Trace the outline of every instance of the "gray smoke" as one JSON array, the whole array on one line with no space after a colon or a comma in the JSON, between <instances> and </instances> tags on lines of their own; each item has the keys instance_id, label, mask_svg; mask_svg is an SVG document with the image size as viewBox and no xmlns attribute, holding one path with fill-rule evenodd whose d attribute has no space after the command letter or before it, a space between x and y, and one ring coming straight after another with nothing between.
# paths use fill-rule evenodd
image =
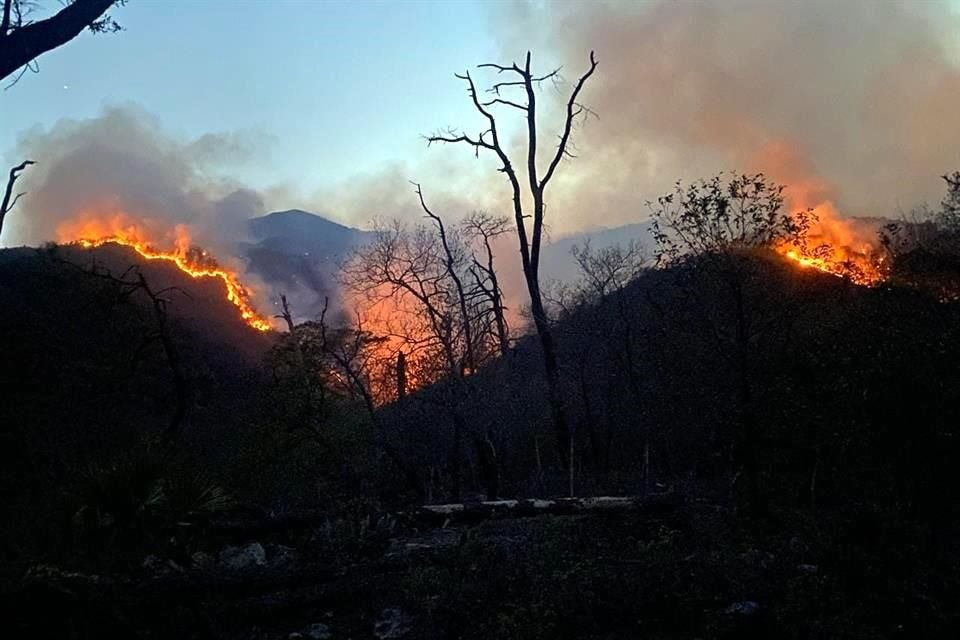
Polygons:
<instances>
[{"instance_id":1,"label":"gray smoke","mask_svg":"<svg viewBox=\"0 0 960 640\"><path fill-rule=\"evenodd\" d=\"M17 155L35 159L39 163L23 175L23 186L29 193L10 217L11 229L7 243L37 244L58 238L58 230L66 221L75 220L90 212L122 212L139 222L168 230L178 224L187 225L196 242L205 247L229 253L236 242L246 237L248 218L263 213L263 201L258 193L219 176L217 171L252 157L252 143L239 134L207 134L195 140L180 140L164 131L153 117L137 107L107 107L101 115L86 120L62 120L48 130L31 130L20 137Z\"/></svg>"},{"instance_id":2,"label":"gray smoke","mask_svg":"<svg viewBox=\"0 0 960 640\"><path fill-rule=\"evenodd\" d=\"M527 48L545 47L543 60L559 59L569 79L585 68L589 51L594 48L601 63L583 98L600 116L578 132L579 158L568 167L569 175L554 195L554 210L572 220L563 227L572 229L634 222L645 216L644 201L668 190L673 181L696 179L721 170L766 171L777 181L816 181L845 215L896 215L897 208L939 199L943 186L938 176L960 166L960 130L952 124L955 107L960 101L960 71L948 39L956 33L957 19L946 2L900 2L893 0L817 0L802 2L770 0L597 2L517 2L496 14L505 58L521 59Z\"/></svg>"}]
</instances>

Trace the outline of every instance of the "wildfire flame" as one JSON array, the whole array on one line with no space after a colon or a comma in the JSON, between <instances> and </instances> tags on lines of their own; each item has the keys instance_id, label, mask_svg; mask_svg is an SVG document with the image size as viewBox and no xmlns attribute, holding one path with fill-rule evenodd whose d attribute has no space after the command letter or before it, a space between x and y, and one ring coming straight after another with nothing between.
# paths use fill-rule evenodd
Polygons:
<instances>
[{"instance_id":1,"label":"wildfire flame","mask_svg":"<svg viewBox=\"0 0 960 640\"><path fill-rule=\"evenodd\" d=\"M811 208L817 219L807 234L807 244L803 247L787 244L777 248L781 254L802 268L810 268L844 278L862 286L876 286L885 280L883 258L877 250L874 238L878 230L868 225L861 228L853 221L840 218L831 202L823 202Z\"/></svg>"},{"instance_id":2,"label":"wildfire flame","mask_svg":"<svg viewBox=\"0 0 960 640\"><path fill-rule=\"evenodd\" d=\"M123 213L105 217L84 214L78 219L62 224L57 230L58 242L75 243L86 248L93 248L109 244L114 244L132 248L146 260L160 260L172 263L184 273L193 278L215 278L223 281L227 298L238 310L243 320L251 327L259 331L271 330L270 322L256 312L250 302L251 291L242 284L236 272L219 265L207 252L192 246L189 231L184 225L176 225L173 230L173 249L163 250L157 247L157 242L150 239L151 233L147 230L148 224L137 224Z\"/></svg>"},{"instance_id":3,"label":"wildfire flame","mask_svg":"<svg viewBox=\"0 0 960 640\"><path fill-rule=\"evenodd\" d=\"M786 244L775 248L778 252L801 268L814 269L840 277L865 286L875 286L885 280L882 252L878 251L878 227L866 221L841 217L834 203L834 191L828 183L821 179L804 154L802 144L786 139L774 139L758 152L752 163L754 167L772 177L776 182L787 185L784 192L785 204L791 212L812 211L817 220L806 233L806 245Z\"/></svg>"}]
</instances>

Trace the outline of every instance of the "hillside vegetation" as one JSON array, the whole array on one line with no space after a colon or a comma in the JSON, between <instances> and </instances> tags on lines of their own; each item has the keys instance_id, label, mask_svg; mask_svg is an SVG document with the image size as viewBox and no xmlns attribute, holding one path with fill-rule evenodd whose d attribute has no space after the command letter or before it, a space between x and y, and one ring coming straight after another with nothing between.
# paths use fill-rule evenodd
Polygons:
<instances>
[{"instance_id":1,"label":"hillside vegetation","mask_svg":"<svg viewBox=\"0 0 960 640\"><path fill-rule=\"evenodd\" d=\"M957 596L956 441L960 306L944 298L945 248L902 253L888 283L872 288L795 266L764 250L738 256L721 271L695 258L668 268L644 270L616 292L562 297L554 312L565 402L573 425L572 469L565 469L552 439L536 340L525 338L465 380L455 426L447 380L368 413L362 398L329 378L337 364L303 332L299 354L324 369L304 383L288 334L261 335L245 326L216 292L159 265L138 264L132 253L106 247L92 255L67 248L0 253L4 392L2 544L5 592L22 630L125 628L159 636L190 631L190 637L282 637L317 620L340 634L366 633L384 617L421 637L580 637L798 637L948 637L958 627L950 604ZM449 501L454 463L465 499L595 495L668 496L669 509L544 516L445 526L399 517L420 503ZM169 300L161 322L147 293L117 281L131 263ZM254 543L267 549L267 563L230 569L223 549ZM104 577L134 581L120 604L111 604ZM185 390L180 392L162 333L171 336ZM143 606L153 598L168 603L179 616L158 617ZM60 607L55 619L39 615L37 607ZM197 593L200 584L223 584L214 592ZM171 432L181 400L184 414Z\"/></svg>"}]
</instances>

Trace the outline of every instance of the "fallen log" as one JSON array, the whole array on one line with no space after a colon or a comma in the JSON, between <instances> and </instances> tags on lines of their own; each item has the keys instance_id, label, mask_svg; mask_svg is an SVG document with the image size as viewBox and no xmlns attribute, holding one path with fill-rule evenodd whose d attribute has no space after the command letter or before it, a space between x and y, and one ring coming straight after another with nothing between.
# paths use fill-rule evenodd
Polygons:
<instances>
[{"instance_id":1,"label":"fallen log","mask_svg":"<svg viewBox=\"0 0 960 640\"><path fill-rule=\"evenodd\" d=\"M606 513L642 513L652 515L660 515L672 512L680 501L672 492L645 496L629 497L604 496L600 497L509 500L486 501L437 505L425 505L398 515L398 520L422 523L434 526L444 526L450 524L468 524L497 519L531 517L547 515L572 515Z\"/></svg>"},{"instance_id":2,"label":"fallen log","mask_svg":"<svg viewBox=\"0 0 960 640\"><path fill-rule=\"evenodd\" d=\"M660 493L644 496L613 496L543 499L510 499L421 506L395 514L396 521L441 527L446 524L471 524L493 519L530 517L546 515L572 515L605 512L643 512L652 515L670 513L679 503L679 498L674 493ZM178 524L181 534L195 529L208 536L222 535L225 539L249 540L264 535L296 529L311 529L330 521L329 513L321 510L303 510L295 512L274 515L213 517L207 516L184 520ZM387 513L383 518L386 523L394 517Z\"/></svg>"}]
</instances>

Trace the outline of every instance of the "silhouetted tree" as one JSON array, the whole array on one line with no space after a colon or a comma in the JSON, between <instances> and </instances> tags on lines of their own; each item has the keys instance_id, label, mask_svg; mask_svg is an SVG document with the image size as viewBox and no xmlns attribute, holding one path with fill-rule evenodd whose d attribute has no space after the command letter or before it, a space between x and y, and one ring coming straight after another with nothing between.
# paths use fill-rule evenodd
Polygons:
<instances>
[{"instance_id":1,"label":"silhouetted tree","mask_svg":"<svg viewBox=\"0 0 960 640\"><path fill-rule=\"evenodd\" d=\"M565 468L569 464L570 432L564 408L556 346L544 305L539 273L541 248L546 210L546 191L561 161L572 156L568 148L575 121L591 111L578 101L582 89L597 67L595 56L591 51L589 69L576 81L567 101L563 129L557 146L545 171L541 173L537 160L538 146L538 126L536 104L537 89L541 82L558 78L559 69L537 76L531 68L531 55L528 51L523 65L482 64L478 68L486 68L514 79L495 82L489 90L495 97L482 102L470 71L455 76L465 81L474 107L486 120L486 128L476 136L452 130L428 136L428 143L467 144L477 156L481 151L494 153L501 165L500 170L507 178L511 187L515 226L519 242L524 278L530 298L533 321L541 343L548 395L560 459ZM518 110L523 113L526 123L526 168L529 192L525 195L517 171L501 140L494 106ZM506 98L504 93L520 89L525 97L525 103ZM525 211L525 200L529 196L533 210Z\"/></svg>"},{"instance_id":2,"label":"silhouetted tree","mask_svg":"<svg viewBox=\"0 0 960 640\"><path fill-rule=\"evenodd\" d=\"M13 192L14 185L20 174L27 166L35 164L35 161L27 160L11 168L8 175L8 180L0 207L0 238L2 238L2 231L6 215L10 212L25 192L17 193L14 197Z\"/></svg>"},{"instance_id":3,"label":"silhouetted tree","mask_svg":"<svg viewBox=\"0 0 960 640\"><path fill-rule=\"evenodd\" d=\"M47 18L34 21L30 17L37 7L37 3L26 0L3 0L3 13L0 22L0 80L20 70L15 82L32 66L37 57L68 42L87 28L94 33L113 32L120 30L119 26L107 13L112 6L125 4L125 0L73 0L67 3L55 14Z\"/></svg>"},{"instance_id":4,"label":"silhouetted tree","mask_svg":"<svg viewBox=\"0 0 960 640\"><path fill-rule=\"evenodd\" d=\"M502 350L500 333L489 328L501 322L503 310L491 251L481 276L477 270L479 262L472 257L459 229L449 227L428 205L419 185L415 185L418 200L430 224L409 228L397 223L379 228L373 241L358 249L344 269L343 280L354 292L363 296L372 307L390 310L388 330L415 359L413 373L419 385L443 379L444 405L453 423L450 469L454 496L459 494L461 482L462 441L466 430L465 398L468 391L463 380ZM497 231L495 223L481 221L482 230L489 235ZM409 362L405 353L403 361L405 368Z\"/></svg>"},{"instance_id":5,"label":"silhouetted tree","mask_svg":"<svg viewBox=\"0 0 960 640\"><path fill-rule=\"evenodd\" d=\"M511 231L507 218L496 216L477 210L465 219L462 226L464 235L470 240L480 244L482 248L482 260L475 255L472 260L473 264L469 269L481 298L489 305L492 324L488 322L480 327L481 331L489 332L494 330L502 356L508 354L510 341L509 327L505 314L506 309L494 263L495 259L492 243L496 238Z\"/></svg>"}]
</instances>

